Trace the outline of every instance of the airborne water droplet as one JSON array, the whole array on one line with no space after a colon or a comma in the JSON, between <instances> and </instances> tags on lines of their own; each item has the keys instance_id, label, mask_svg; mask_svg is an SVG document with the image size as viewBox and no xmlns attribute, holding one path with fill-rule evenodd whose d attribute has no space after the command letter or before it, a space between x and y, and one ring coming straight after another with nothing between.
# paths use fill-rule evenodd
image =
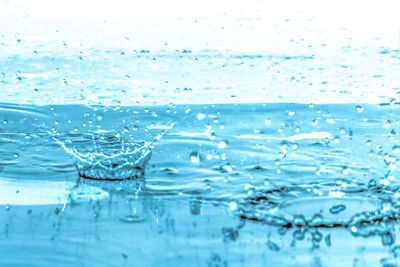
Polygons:
<instances>
[{"instance_id":1,"label":"airborne water droplet","mask_svg":"<svg viewBox=\"0 0 400 267\"><path fill-rule=\"evenodd\" d=\"M395 154L399 154L400 152L400 146L396 145L394 147L393 145L392 152Z\"/></svg>"},{"instance_id":2,"label":"airborne water droplet","mask_svg":"<svg viewBox=\"0 0 400 267\"><path fill-rule=\"evenodd\" d=\"M225 141L220 141L218 145L219 150L220 149L223 149L227 147L228 143L228 142L224 140Z\"/></svg>"},{"instance_id":3,"label":"airborne water droplet","mask_svg":"<svg viewBox=\"0 0 400 267\"><path fill-rule=\"evenodd\" d=\"M360 106L356 106L357 113L358 112L360 113L364 111L364 108Z\"/></svg>"},{"instance_id":4,"label":"airborne water droplet","mask_svg":"<svg viewBox=\"0 0 400 267\"><path fill-rule=\"evenodd\" d=\"M199 162L201 161L200 154L197 152L191 152L189 158L190 156L190 161L195 164L201 163Z\"/></svg>"},{"instance_id":5,"label":"airborne water droplet","mask_svg":"<svg viewBox=\"0 0 400 267\"><path fill-rule=\"evenodd\" d=\"M199 113L198 115L197 113L197 117L200 121L201 120L205 118L205 114L201 113Z\"/></svg>"}]
</instances>

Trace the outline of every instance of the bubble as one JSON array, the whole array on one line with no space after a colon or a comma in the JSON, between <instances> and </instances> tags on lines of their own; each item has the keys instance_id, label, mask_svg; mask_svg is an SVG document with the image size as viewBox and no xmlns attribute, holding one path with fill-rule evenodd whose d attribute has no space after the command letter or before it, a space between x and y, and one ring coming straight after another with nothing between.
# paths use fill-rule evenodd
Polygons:
<instances>
[{"instance_id":1,"label":"bubble","mask_svg":"<svg viewBox=\"0 0 400 267\"><path fill-rule=\"evenodd\" d=\"M9 121L5 120L4 119L3 124L8 124L8 122Z\"/></svg>"},{"instance_id":2,"label":"bubble","mask_svg":"<svg viewBox=\"0 0 400 267\"><path fill-rule=\"evenodd\" d=\"M14 155L15 158L18 158L19 156L18 152L17 154L16 152Z\"/></svg>"},{"instance_id":3,"label":"bubble","mask_svg":"<svg viewBox=\"0 0 400 267\"><path fill-rule=\"evenodd\" d=\"M349 173L349 168L345 166L344 168L343 166L342 172L344 175L348 175Z\"/></svg>"},{"instance_id":4,"label":"bubble","mask_svg":"<svg viewBox=\"0 0 400 267\"><path fill-rule=\"evenodd\" d=\"M199 164L201 160L200 155L198 152L191 152L189 156L191 162L195 164Z\"/></svg>"},{"instance_id":5,"label":"bubble","mask_svg":"<svg viewBox=\"0 0 400 267\"><path fill-rule=\"evenodd\" d=\"M272 121L271 119L266 119L265 122L266 125L270 125Z\"/></svg>"},{"instance_id":6,"label":"bubble","mask_svg":"<svg viewBox=\"0 0 400 267\"><path fill-rule=\"evenodd\" d=\"M97 118L98 121L102 121L103 120L103 116L102 115L98 115Z\"/></svg>"},{"instance_id":7,"label":"bubble","mask_svg":"<svg viewBox=\"0 0 400 267\"><path fill-rule=\"evenodd\" d=\"M363 107L358 105L357 107L356 105L356 108L357 112L361 113L362 111L363 113L364 109Z\"/></svg>"},{"instance_id":8,"label":"bubble","mask_svg":"<svg viewBox=\"0 0 400 267\"><path fill-rule=\"evenodd\" d=\"M223 149L227 147L228 143L228 142L224 140L225 141L220 141L218 144L218 148L221 149Z\"/></svg>"},{"instance_id":9,"label":"bubble","mask_svg":"<svg viewBox=\"0 0 400 267\"><path fill-rule=\"evenodd\" d=\"M289 116L294 116L296 113L297 112L291 111L287 114L289 114Z\"/></svg>"}]
</instances>

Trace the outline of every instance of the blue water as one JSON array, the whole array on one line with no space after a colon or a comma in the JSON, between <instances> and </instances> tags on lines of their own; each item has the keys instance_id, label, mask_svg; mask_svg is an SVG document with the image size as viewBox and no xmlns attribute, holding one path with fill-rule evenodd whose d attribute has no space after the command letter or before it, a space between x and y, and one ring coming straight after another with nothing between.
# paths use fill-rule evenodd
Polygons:
<instances>
[{"instance_id":1,"label":"blue water","mask_svg":"<svg viewBox=\"0 0 400 267\"><path fill-rule=\"evenodd\" d=\"M396 266L400 248L397 241L400 212L399 160L400 142L398 130L400 105L393 101L382 105L360 104L300 104L278 103L250 104L113 106L87 105L22 105L2 103L0 107L0 266L290 266Z\"/></svg>"}]
</instances>

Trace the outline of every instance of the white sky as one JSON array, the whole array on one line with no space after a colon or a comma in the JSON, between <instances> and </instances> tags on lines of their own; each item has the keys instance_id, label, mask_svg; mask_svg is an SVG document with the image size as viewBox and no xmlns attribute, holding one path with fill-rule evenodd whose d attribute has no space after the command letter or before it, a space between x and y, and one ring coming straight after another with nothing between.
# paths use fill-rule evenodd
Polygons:
<instances>
[{"instance_id":1,"label":"white sky","mask_svg":"<svg viewBox=\"0 0 400 267\"><path fill-rule=\"evenodd\" d=\"M291 0L244 0L204 0L198 1L170 0L166 1L162 0L131 1L119 0L112 1L76 0L65 1L43 0L34 1L28 0L0 0L0 33L8 37L18 36L27 42L36 40L58 41L62 39L72 45L81 45L89 47L121 47L126 46L130 48L165 49L166 45L170 49L228 49L240 51L271 50L279 50L291 38L306 39L309 44L318 44L322 41L333 43L344 42L350 37L357 41L364 42L373 37L384 38L381 43L394 49L400 46L400 1L396 0L353 1L345 0L326 1L306 0L299 1Z\"/></svg>"},{"instance_id":2,"label":"white sky","mask_svg":"<svg viewBox=\"0 0 400 267\"><path fill-rule=\"evenodd\" d=\"M123 104L130 105L139 101L143 103L169 103L173 94L175 103L280 102L358 102L379 103L398 96L400 91L398 55L381 55L382 50L400 50L400 0L394 0L242 0L148 0L138 1L116 0L112 1L86 0L0 0L0 64L16 55L21 62L13 61L5 63L0 73L6 73L4 86L0 88L0 102L33 103L73 103L81 101L81 90L97 104L111 104L118 98ZM105 61L106 50L129 51L146 49L157 55L158 51L192 50L193 54L214 50L232 55L260 54L282 58L274 65L275 59L244 59L246 68L241 68L229 57L221 59L212 58L202 63L177 58L170 62L144 62L132 61L129 57ZM29 64L21 61L43 56L49 53L58 58L72 60L59 67L60 72L47 62ZM284 61L286 56L312 56L312 60ZM191 92L178 95L174 93L176 88L192 88ZM86 61L80 63L75 59L82 51ZM68 89L64 88L63 80L68 80ZM26 78L21 82L16 79L16 75ZM40 93L34 94L34 88L38 88ZM224 68L223 60L230 64ZM126 74L135 78L127 79Z\"/></svg>"}]
</instances>

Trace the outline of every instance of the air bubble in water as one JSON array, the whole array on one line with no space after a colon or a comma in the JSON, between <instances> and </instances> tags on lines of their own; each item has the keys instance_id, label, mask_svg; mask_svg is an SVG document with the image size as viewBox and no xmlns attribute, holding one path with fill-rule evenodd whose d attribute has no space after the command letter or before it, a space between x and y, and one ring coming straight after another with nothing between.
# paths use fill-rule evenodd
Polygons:
<instances>
[{"instance_id":1,"label":"air bubble in water","mask_svg":"<svg viewBox=\"0 0 400 267\"><path fill-rule=\"evenodd\" d=\"M97 118L98 121L102 121L103 117L100 115L98 115Z\"/></svg>"},{"instance_id":2,"label":"air bubble in water","mask_svg":"<svg viewBox=\"0 0 400 267\"><path fill-rule=\"evenodd\" d=\"M189 158L190 156L190 161L195 164L199 164L201 160L200 155L198 152L192 152L191 154L190 152Z\"/></svg>"}]
</instances>

